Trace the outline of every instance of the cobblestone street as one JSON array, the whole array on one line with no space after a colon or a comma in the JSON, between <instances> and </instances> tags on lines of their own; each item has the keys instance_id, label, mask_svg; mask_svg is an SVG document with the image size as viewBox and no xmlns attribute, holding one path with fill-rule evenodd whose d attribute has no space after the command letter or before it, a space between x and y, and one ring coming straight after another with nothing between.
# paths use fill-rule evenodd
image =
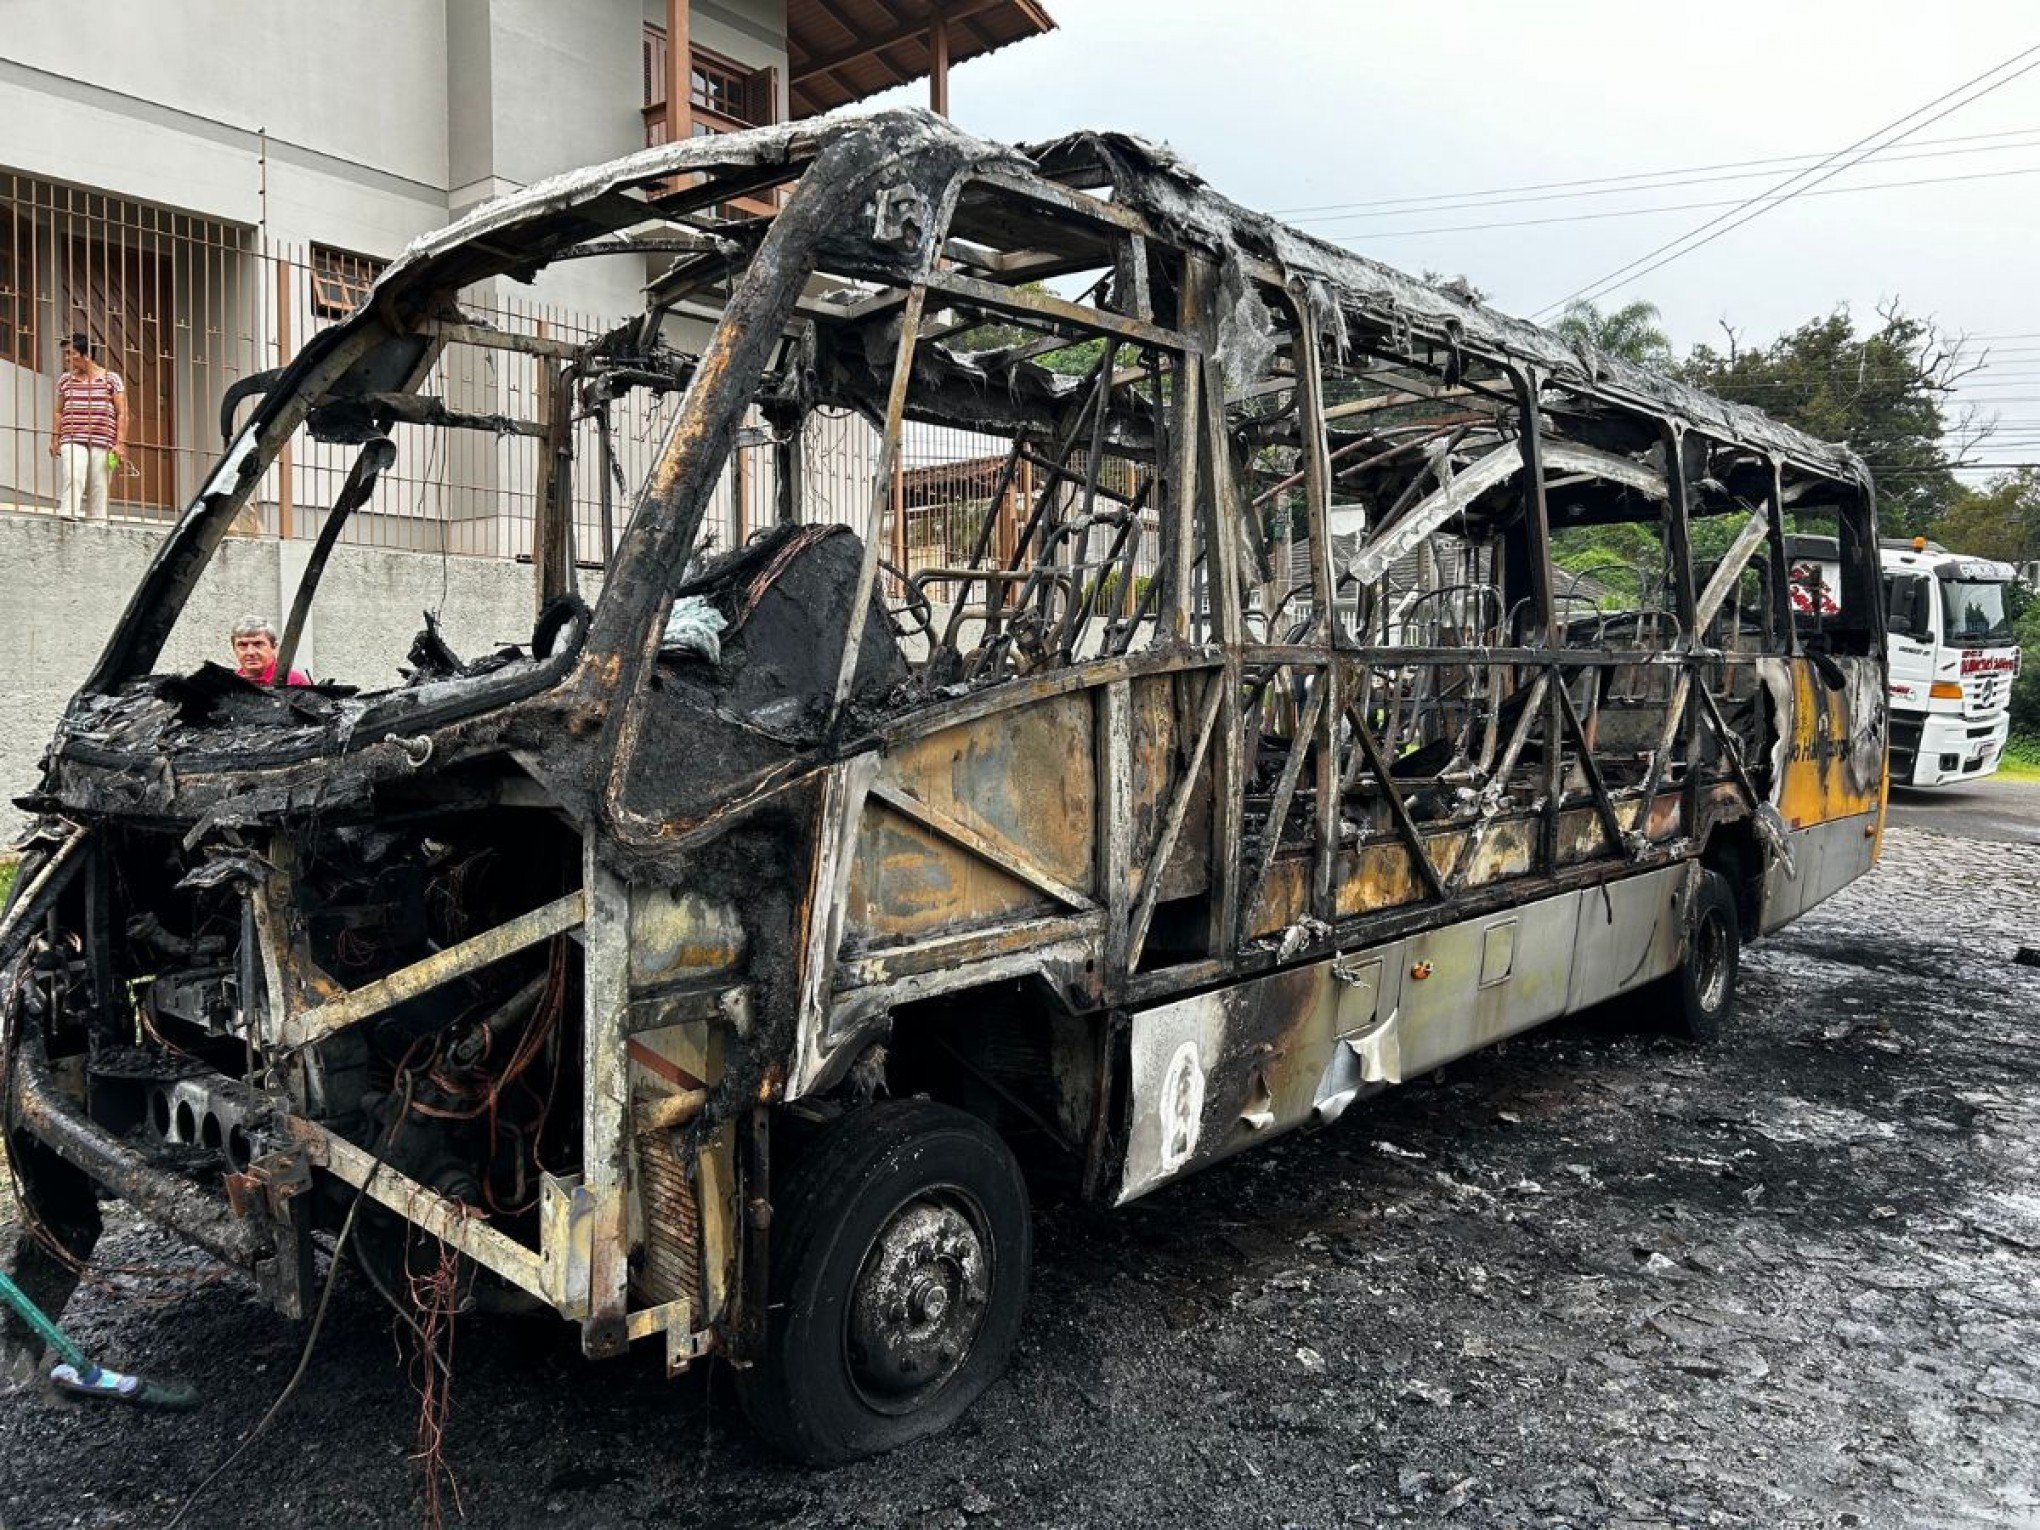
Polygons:
<instances>
[{"instance_id":1,"label":"cobblestone street","mask_svg":"<svg viewBox=\"0 0 2040 1530\"><path fill-rule=\"evenodd\" d=\"M724 1377L661 1382L655 1356L587 1366L564 1330L472 1321L460 1330L448 1451L468 1525L1710 1525L1904 1526L2033 1523L2040 1513L2040 1086L2040 970L2013 963L2016 947L2040 943L2040 846L1894 827L1879 871L1746 956L1737 1033L1713 1053L1693 1053L1592 1014L1470 1060L1352 1112L1337 1126L1240 1159L1119 1213L1046 1209L1029 1320L1014 1370L946 1440L822 1476L795 1471L763 1453L738 1418ZM156 1235L122 1219L102 1248L106 1264L170 1266L172 1279L129 1277L80 1295L69 1314L87 1347L200 1384L208 1405L189 1416L85 1410L29 1393L0 1404L0 1517L8 1527L161 1523L269 1404L295 1362L302 1335ZM185 1523L338 1525L416 1522L415 1395L385 1312L345 1280L302 1397Z\"/></svg>"}]
</instances>

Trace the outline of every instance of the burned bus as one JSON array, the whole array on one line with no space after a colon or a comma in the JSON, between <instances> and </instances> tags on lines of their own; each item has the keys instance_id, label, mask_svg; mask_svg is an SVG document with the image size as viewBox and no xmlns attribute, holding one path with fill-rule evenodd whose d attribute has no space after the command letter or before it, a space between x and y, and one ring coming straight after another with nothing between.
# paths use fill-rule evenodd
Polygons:
<instances>
[{"instance_id":1,"label":"burned bus","mask_svg":"<svg viewBox=\"0 0 2040 1530\"><path fill-rule=\"evenodd\" d=\"M1700 1039L1730 1018L1740 943L1786 923L1873 864L1881 831L1886 687L1871 482L1852 454L1306 236L1225 200L1158 146L1103 132L1011 149L907 112L694 139L530 186L411 246L358 311L231 402L249 415L157 555L48 750L32 839L3 928L7 1147L26 1213L75 1258L89 1255L109 1195L249 1273L278 1309L302 1315L344 1259L388 1274L425 1247L457 1257L466 1302L568 1319L592 1358L655 1340L671 1369L723 1356L766 1437L815 1463L880 1451L945 1427L992 1381L1014 1346L1029 1269L1029 1190L1122 1202L1550 1018L1613 998ZM354 449L308 557L279 672L335 542L405 441L520 431L542 443L530 640L468 661L429 625L388 689L257 688L222 668L161 672L166 639L231 525L292 441ZM461 306L475 284L598 257L647 270L644 307L583 346L550 340L540 418L505 419L429 385L449 348L526 346ZM676 401L669 435L602 558L570 544L572 489L615 476L589 413L648 389ZM997 442L934 561L900 558L902 434L932 422ZM818 417L861 417L878 447L844 526L815 518ZM704 506L746 442L769 455L774 513L729 546L701 547ZM1809 634L1791 620L1786 536L1834 537L1842 615ZM575 593L585 562L605 563L597 600Z\"/></svg>"}]
</instances>

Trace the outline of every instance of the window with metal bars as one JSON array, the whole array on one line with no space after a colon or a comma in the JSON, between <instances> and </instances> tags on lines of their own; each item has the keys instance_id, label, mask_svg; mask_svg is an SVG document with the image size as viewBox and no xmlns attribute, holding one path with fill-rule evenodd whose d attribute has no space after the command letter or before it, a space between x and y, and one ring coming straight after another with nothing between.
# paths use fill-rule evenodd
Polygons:
<instances>
[{"instance_id":1,"label":"window with metal bars","mask_svg":"<svg viewBox=\"0 0 2040 1530\"><path fill-rule=\"evenodd\" d=\"M315 244L312 248L311 290L313 312L317 317L339 319L349 316L365 302L371 288L386 266L387 261Z\"/></svg>"}]
</instances>

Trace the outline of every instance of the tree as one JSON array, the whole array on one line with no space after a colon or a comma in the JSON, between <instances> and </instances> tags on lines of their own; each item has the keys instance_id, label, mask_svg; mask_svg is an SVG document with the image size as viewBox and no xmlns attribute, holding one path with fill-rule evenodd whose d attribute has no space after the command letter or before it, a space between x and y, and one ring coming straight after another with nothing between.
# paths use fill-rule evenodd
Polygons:
<instances>
[{"instance_id":1,"label":"tree","mask_svg":"<svg viewBox=\"0 0 2040 1530\"><path fill-rule=\"evenodd\" d=\"M943 343L957 353L979 353L1007 349L1040 339L1040 332L1010 322L989 321L948 337ZM1048 371L1067 376L1085 376L1094 369L1104 349L1104 338L1092 338L1035 356L1033 361ZM1037 281L1023 284L1019 291L1043 295L1053 295L1046 282ZM1122 364L1130 351L1123 348L1121 352Z\"/></svg>"},{"instance_id":2,"label":"tree","mask_svg":"<svg viewBox=\"0 0 2040 1530\"><path fill-rule=\"evenodd\" d=\"M1687 382L1719 396L1756 407L1815 436L1848 444L1868 461L1879 486L1880 522L1889 533L1926 535L1964 493L1943 438L1951 432L1946 412L1957 383L1975 367L1963 357L1961 343L1946 341L1932 322L1907 314L1893 302L1879 309L1879 327L1860 335L1846 306L1802 326L1760 349L1744 349L1731 328L1725 353L1704 345L1694 348L1681 370ZM1971 442L1981 438L1966 413L1955 420L1952 433Z\"/></svg>"},{"instance_id":3,"label":"tree","mask_svg":"<svg viewBox=\"0 0 2040 1530\"><path fill-rule=\"evenodd\" d=\"M1637 300L1605 313L1588 299L1575 299L1568 303L1552 328L1569 342L1588 345L1643 367L1669 372L1674 361L1669 335L1663 327L1659 308L1645 300Z\"/></svg>"},{"instance_id":4,"label":"tree","mask_svg":"<svg viewBox=\"0 0 2040 1530\"><path fill-rule=\"evenodd\" d=\"M2009 699L2011 731L2015 738L2025 740L2029 750L2033 742L2040 741L2040 599L2026 594L2021 586L2013 585L2011 589L2015 628L2022 652L2022 667L2013 684Z\"/></svg>"},{"instance_id":5,"label":"tree","mask_svg":"<svg viewBox=\"0 0 2040 1530\"><path fill-rule=\"evenodd\" d=\"M1980 490L1964 487L1955 503L1936 524L1933 535L1952 551L2016 564L2040 558L2040 469L2025 468L1994 478Z\"/></svg>"}]
</instances>

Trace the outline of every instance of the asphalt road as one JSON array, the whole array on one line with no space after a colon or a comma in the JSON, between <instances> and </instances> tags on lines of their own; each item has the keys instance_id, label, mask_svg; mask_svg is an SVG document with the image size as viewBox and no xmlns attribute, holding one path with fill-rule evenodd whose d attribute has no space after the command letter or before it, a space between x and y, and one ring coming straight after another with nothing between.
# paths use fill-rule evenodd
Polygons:
<instances>
[{"instance_id":1,"label":"asphalt road","mask_svg":"<svg viewBox=\"0 0 2040 1530\"><path fill-rule=\"evenodd\" d=\"M2018 944L2040 944L2040 845L1974 837L1937 797L1930 832L1902 805L1877 872L1746 956L1734 1035L1697 1053L1599 1014L1558 1023L1115 1213L1045 1208L1030 1312L1013 1370L946 1439L824 1475L789 1468L756 1445L715 1373L664 1383L653 1354L589 1366L560 1327L462 1321L446 1450L468 1526L1657 1526L1935 1526L2040 1524L2040 972L2010 960ZM0 1401L0 1522L9 1527L162 1524L271 1402L297 1359L303 1335L168 1241L127 1220L102 1245L105 1263L129 1268L73 1302L71 1324L90 1349L201 1385L208 1405L189 1416L90 1409L31 1390ZM193 1506L186 1525L418 1524L415 1370L371 1296L344 1280L303 1392L272 1432ZM1985 826L2034 827L2030 791L1987 811Z\"/></svg>"},{"instance_id":2,"label":"asphalt road","mask_svg":"<svg viewBox=\"0 0 2040 1530\"><path fill-rule=\"evenodd\" d=\"M2040 779L1994 775L1971 784L1929 789L1894 789L1889 798L1888 821L1897 825L1994 841L2040 844Z\"/></svg>"}]
</instances>

